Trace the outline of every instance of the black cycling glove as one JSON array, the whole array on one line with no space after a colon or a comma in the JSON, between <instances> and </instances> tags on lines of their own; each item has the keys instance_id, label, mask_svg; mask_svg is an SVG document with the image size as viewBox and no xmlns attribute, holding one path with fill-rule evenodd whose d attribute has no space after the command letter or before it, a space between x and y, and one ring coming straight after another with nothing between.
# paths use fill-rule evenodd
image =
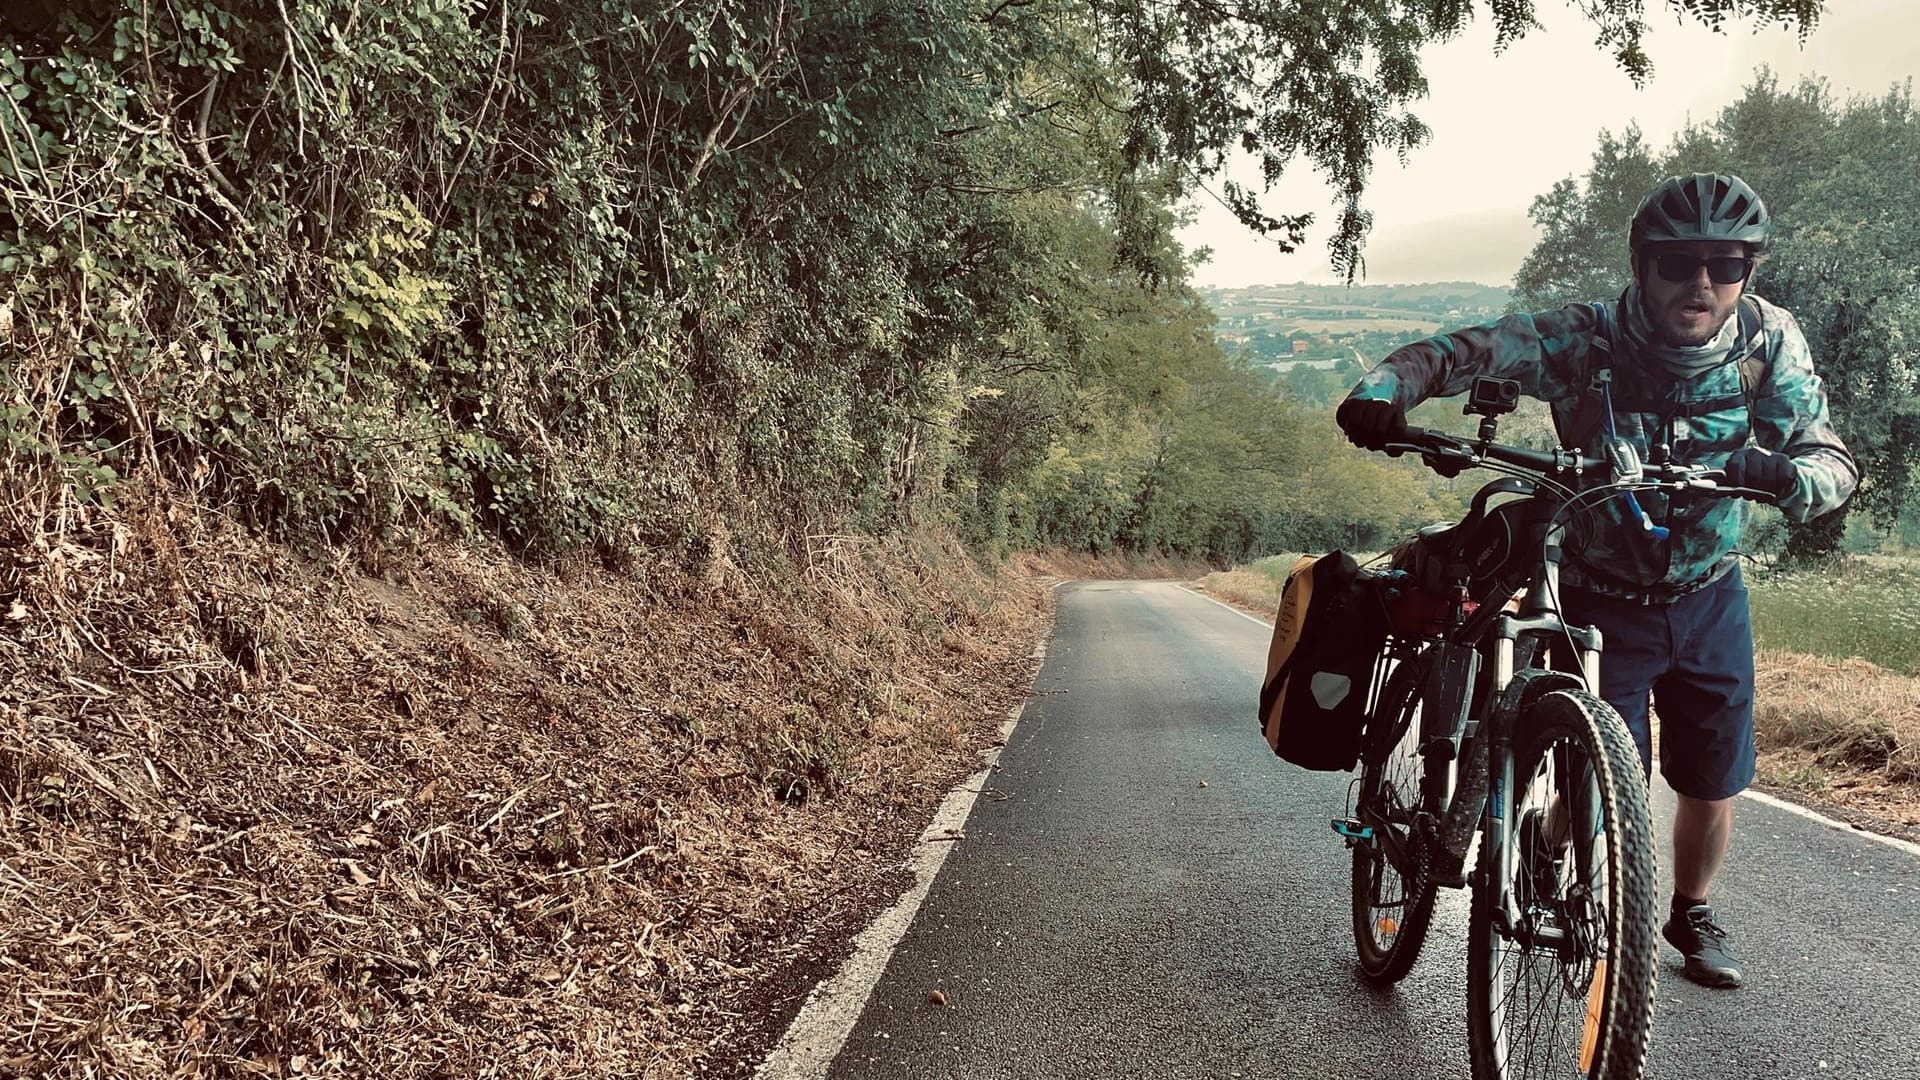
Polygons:
<instances>
[{"instance_id":1,"label":"black cycling glove","mask_svg":"<svg viewBox=\"0 0 1920 1080\"><path fill-rule=\"evenodd\" d=\"M1336 413L1336 421L1353 444L1364 449L1379 450L1391 442L1403 440L1407 430L1404 413L1400 407L1392 401L1372 399L1350 398L1342 402Z\"/></svg>"},{"instance_id":2,"label":"black cycling glove","mask_svg":"<svg viewBox=\"0 0 1920 1080\"><path fill-rule=\"evenodd\" d=\"M1735 451L1729 459L1724 469L1728 485L1766 491L1775 501L1791 494L1797 486L1798 474L1791 458L1783 454L1772 453L1760 448L1748 446Z\"/></svg>"}]
</instances>

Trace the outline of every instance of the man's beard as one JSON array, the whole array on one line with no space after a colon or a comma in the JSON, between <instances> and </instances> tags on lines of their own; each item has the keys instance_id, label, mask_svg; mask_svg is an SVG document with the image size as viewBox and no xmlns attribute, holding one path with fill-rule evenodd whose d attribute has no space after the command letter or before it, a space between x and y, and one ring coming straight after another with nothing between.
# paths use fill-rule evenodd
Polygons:
<instances>
[{"instance_id":1,"label":"man's beard","mask_svg":"<svg viewBox=\"0 0 1920 1080\"><path fill-rule=\"evenodd\" d=\"M1650 362L1681 378L1695 377L1725 361L1731 352L1736 331L1732 315L1717 321L1706 341L1680 343L1672 340L1668 323L1684 304L1654 310L1647 302L1641 286L1637 283L1630 287L1623 306L1625 313L1623 333L1631 348L1638 351ZM1704 309L1710 314L1714 309L1709 302ZM1700 303L1698 295L1688 299L1693 303Z\"/></svg>"},{"instance_id":2,"label":"man's beard","mask_svg":"<svg viewBox=\"0 0 1920 1080\"><path fill-rule=\"evenodd\" d=\"M1715 317L1714 307L1711 300L1696 297L1673 301L1662 312L1662 317L1654 324L1662 344L1685 348L1696 348L1706 345L1717 337L1726 321L1725 316ZM1690 332L1673 329L1684 309L1690 306L1703 307L1708 321L1700 331Z\"/></svg>"}]
</instances>

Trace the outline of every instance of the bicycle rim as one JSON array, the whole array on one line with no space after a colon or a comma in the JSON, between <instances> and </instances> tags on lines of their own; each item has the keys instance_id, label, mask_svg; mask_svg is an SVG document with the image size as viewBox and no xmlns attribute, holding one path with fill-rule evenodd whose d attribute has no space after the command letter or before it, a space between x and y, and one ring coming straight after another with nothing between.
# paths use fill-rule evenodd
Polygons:
<instances>
[{"instance_id":1,"label":"bicycle rim","mask_svg":"<svg viewBox=\"0 0 1920 1080\"><path fill-rule=\"evenodd\" d=\"M1509 853L1484 844L1473 899L1469 947L1469 1023L1475 1080L1583 1077L1604 1080L1639 1078L1644 1064L1655 996L1654 869L1645 785L1630 736L1610 706L1583 691L1559 691L1542 696L1519 718L1514 735L1514 781L1507 807ZM1502 892L1510 894L1517 918L1505 928L1495 916Z\"/></svg>"},{"instance_id":2,"label":"bicycle rim","mask_svg":"<svg viewBox=\"0 0 1920 1080\"><path fill-rule=\"evenodd\" d=\"M1417 752L1419 740L1419 661L1408 661L1395 670L1382 692L1374 726L1368 733L1360 786L1360 807L1377 832L1386 830L1407 855L1397 869L1388 855L1385 839L1378 835L1353 847L1352 880L1352 913L1356 949L1363 973L1372 981L1389 984L1405 976L1416 961L1430 922L1435 890L1423 848L1427 838L1414 824L1420 807L1423 761Z\"/></svg>"}]
</instances>

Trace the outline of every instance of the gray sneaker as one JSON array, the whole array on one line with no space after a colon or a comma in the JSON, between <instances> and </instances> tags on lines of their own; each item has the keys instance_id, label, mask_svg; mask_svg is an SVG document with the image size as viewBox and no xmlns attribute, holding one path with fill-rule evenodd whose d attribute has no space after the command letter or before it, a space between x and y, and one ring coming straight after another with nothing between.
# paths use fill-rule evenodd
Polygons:
<instances>
[{"instance_id":1,"label":"gray sneaker","mask_svg":"<svg viewBox=\"0 0 1920 1080\"><path fill-rule=\"evenodd\" d=\"M1713 909L1704 903L1672 913L1663 930L1665 939L1685 956L1684 974L1692 981L1704 986L1719 988L1732 988L1742 985L1743 975L1739 960L1729 945L1727 931L1715 923Z\"/></svg>"}]
</instances>

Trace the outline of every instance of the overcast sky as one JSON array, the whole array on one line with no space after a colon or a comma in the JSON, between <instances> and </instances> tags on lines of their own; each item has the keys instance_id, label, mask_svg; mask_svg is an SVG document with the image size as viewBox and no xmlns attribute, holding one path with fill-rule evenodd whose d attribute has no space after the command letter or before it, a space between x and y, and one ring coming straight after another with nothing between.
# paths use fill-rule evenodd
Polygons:
<instances>
[{"instance_id":1,"label":"overcast sky","mask_svg":"<svg viewBox=\"0 0 1920 1080\"><path fill-rule=\"evenodd\" d=\"M1532 200L1562 178L1584 174L1602 128L1619 133L1634 121L1659 150L1689 123L1709 122L1766 65L1788 86L1807 74L1825 76L1836 94L1877 96L1920 74L1920 3L1915 0L1832 0L1803 50L1789 30L1738 25L1722 36L1676 19L1661 0L1647 0L1654 77L1639 91L1594 42L1595 29L1569 5L1546 0L1538 13L1543 26L1496 58L1487 16L1454 41L1428 48L1424 56L1430 94L1412 108L1432 129L1432 139L1402 166L1389 154L1377 161L1365 204L1375 215L1366 253L1368 283L1462 280L1508 285L1536 235L1526 211ZM1188 248L1210 247L1214 256L1194 274L1202 286L1237 286L1298 281L1336 283L1327 259L1327 227L1316 227L1298 252L1287 256L1250 234L1216 203L1202 196L1195 204L1196 220L1178 234ZM1322 224L1335 218L1320 176L1298 163L1265 202L1271 213L1314 211ZM1248 169L1242 183L1257 183L1257 170Z\"/></svg>"}]
</instances>

